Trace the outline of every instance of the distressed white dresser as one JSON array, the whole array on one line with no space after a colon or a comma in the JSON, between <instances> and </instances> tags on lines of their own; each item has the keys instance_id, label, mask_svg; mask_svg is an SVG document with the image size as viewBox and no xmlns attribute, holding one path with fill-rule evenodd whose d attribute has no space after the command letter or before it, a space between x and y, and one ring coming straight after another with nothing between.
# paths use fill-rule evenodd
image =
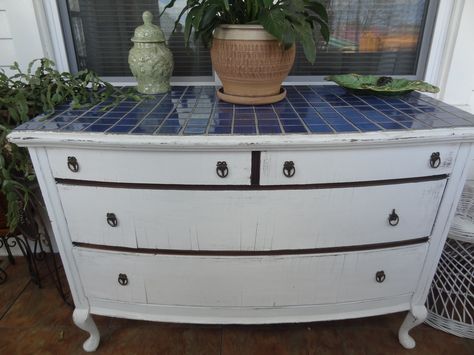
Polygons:
<instances>
[{"instance_id":1,"label":"distressed white dresser","mask_svg":"<svg viewBox=\"0 0 474 355\"><path fill-rule=\"evenodd\" d=\"M75 302L74 322L91 335L84 345L86 351L96 350L100 336L90 314L171 322L239 324L297 322L363 317L408 310L408 314L399 331L399 342L408 349L416 345L407 332L426 318L424 303L463 185L474 139L474 117L440 102L415 93L401 97L378 97L353 94L335 86L288 87L288 99L269 106L235 106L216 100L214 87L175 87L171 93L138 102L123 102L116 108L103 111L105 103L84 111L60 107L53 116L36 118L9 134L10 141L29 148Z\"/></svg>"}]
</instances>

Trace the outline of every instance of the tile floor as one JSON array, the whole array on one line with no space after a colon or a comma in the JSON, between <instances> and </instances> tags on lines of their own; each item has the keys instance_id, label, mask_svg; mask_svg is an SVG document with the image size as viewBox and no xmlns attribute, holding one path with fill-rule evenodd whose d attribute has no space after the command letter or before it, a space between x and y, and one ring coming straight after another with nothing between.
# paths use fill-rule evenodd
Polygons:
<instances>
[{"instance_id":1,"label":"tile floor","mask_svg":"<svg viewBox=\"0 0 474 355\"><path fill-rule=\"evenodd\" d=\"M360 355L379 354L474 355L474 341L459 338L422 325L411 331L417 342L417 348L409 351L402 348L397 341L397 332L404 316L401 312L397 314L354 320L297 324L261 326L211 326L144 322L94 316L102 335L101 344L96 354L140 354L181 355L185 354L220 355L267 355L292 354L297 355L324 354L339 355L349 354ZM83 354L81 346L86 337L85 333L74 326L71 319L72 310L62 302L50 278L45 276L43 289L39 289L29 281L24 261L17 257L17 265L11 265L6 268L9 278L6 284L0 286L0 355L31 354Z\"/></svg>"}]
</instances>

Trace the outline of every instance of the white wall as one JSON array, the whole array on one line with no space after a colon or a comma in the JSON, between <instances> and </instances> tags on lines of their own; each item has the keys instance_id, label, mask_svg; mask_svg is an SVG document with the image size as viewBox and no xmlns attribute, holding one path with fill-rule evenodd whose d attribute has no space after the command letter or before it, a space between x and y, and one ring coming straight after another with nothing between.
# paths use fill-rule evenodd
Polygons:
<instances>
[{"instance_id":1,"label":"white wall","mask_svg":"<svg viewBox=\"0 0 474 355\"><path fill-rule=\"evenodd\" d=\"M465 0L458 18L451 18L455 23L451 27L457 29L457 33L454 33L452 46L448 53L443 53L447 59L446 68L446 73L442 82L440 82L441 90L439 98L444 101L474 113L474 0Z\"/></svg>"},{"instance_id":2,"label":"white wall","mask_svg":"<svg viewBox=\"0 0 474 355\"><path fill-rule=\"evenodd\" d=\"M10 72L8 68L16 60L22 68L26 68L27 64L33 59L40 58L45 56L45 47L41 39L37 18L35 12L35 5L33 0L0 0L0 68L2 68L8 73Z\"/></svg>"}]
</instances>

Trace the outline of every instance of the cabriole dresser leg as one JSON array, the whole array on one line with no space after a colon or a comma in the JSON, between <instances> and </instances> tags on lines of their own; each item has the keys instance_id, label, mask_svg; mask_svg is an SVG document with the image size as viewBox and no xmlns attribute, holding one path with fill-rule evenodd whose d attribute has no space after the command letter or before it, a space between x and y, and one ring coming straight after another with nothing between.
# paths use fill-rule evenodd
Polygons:
<instances>
[{"instance_id":1,"label":"cabriole dresser leg","mask_svg":"<svg viewBox=\"0 0 474 355\"><path fill-rule=\"evenodd\" d=\"M409 349L413 349L416 344L415 340L409 335L409 331L418 325L424 322L427 316L427 308L423 305L415 305L417 306L412 306L400 328L398 333L399 341L404 348Z\"/></svg>"},{"instance_id":2,"label":"cabriole dresser leg","mask_svg":"<svg viewBox=\"0 0 474 355\"><path fill-rule=\"evenodd\" d=\"M90 314L88 309L76 308L73 313L73 320L76 326L90 334L90 337L85 341L83 345L83 349L87 352L92 352L96 350L99 344L100 340L100 334L96 325Z\"/></svg>"}]
</instances>

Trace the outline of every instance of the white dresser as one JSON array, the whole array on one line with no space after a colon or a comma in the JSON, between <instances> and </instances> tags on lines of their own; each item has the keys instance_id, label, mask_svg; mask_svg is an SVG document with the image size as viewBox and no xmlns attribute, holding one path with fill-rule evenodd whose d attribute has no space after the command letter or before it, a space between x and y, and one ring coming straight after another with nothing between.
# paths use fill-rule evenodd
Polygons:
<instances>
[{"instance_id":1,"label":"white dresser","mask_svg":"<svg viewBox=\"0 0 474 355\"><path fill-rule=\"evenodd\" d=\"M170 322L240 324L302 322L363 317L409 310L399 333L400 344L409 349L416 345L407 332L426 318L424 303L465 179L474 136L473 117L415 93L402 99L359 96L334 87L289 88L289 98L282 103L263 107L236 107L216 101L212 88L176 88L168 95L137 103L121 103L122 110L103 112L99 107L75 112L64 107L45 121L39 118L15 130L8 139L29 149L53 227L76 307L73 315L76 325L91 334L83 346L88 352L97 349L100 336L90 314ZM336 113L355 129L333 122ZM326 130L317 118L332 130Z\"/></svg>"}]
</instances>

